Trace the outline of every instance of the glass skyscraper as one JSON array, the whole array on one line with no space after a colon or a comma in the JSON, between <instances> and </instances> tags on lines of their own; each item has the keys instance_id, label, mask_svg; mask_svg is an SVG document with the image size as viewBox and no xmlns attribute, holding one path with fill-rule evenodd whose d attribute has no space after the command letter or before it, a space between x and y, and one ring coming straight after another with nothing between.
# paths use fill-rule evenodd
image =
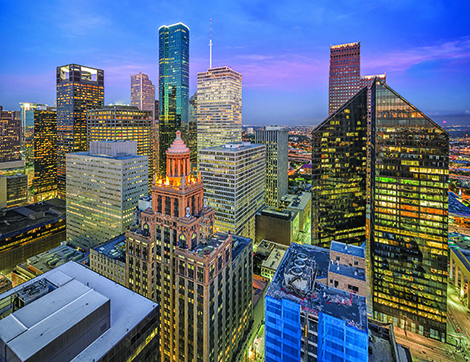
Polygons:
<instances>
[{"instance_id":1,"label":"glass skyscraper","mask_svg":"<svg viewBox=\"0 0 470 362\"><path fill-rule=\"evenodd\" d=\"M79 152L88 150L87 135L87 123L86 110L91 109L102 108L104 105L104 71L99 69L92 68L74 64L57 67L57 172L58 196L62 198L66 197L66 154L72 152Z\"/></svg>"},{"instance_id":2,"label":"glass skyscraper","mask_svg":"<svg viewBox=\"0 0 470 362\"><path fill-rule=\"evenodd\" d=\"M328 248L332 240L361 245L365 240L366 196L366 171L367 151L366 147L367 131L367 87L363 89L329 117L312 132L312 244Z\"/></svg>"},{"instance_id":3,"label":"glass skyscraper","mask_svg":"<svg viewBox=\"0 0 470 362\"><path fill-rule=\"evenodd\" d=\"M371 138L371 201L370 230L371 284L374 318L428 337L444 341L446 337L447 289L448 179L449 147L449 135L438 125L384 83L376 81L371 90L372 99Z\"/></svg>"},{"instance_id":4,"label":"glass skyscraper","mask_svg":"<svg viewBox=\"0 0 470 362\"><path fill-rule=\"evenodd\" d=\"M171 142L175 139L177 130L181 130L183 135L187 135L189 126L188 113L189 89L189 28L181 22L173 25L160 27L159 32L159 97L160 105L159 128L159 168L158 173L163 176L166 172L166 150L171 146Z\"/></svg>"}]
</instances>

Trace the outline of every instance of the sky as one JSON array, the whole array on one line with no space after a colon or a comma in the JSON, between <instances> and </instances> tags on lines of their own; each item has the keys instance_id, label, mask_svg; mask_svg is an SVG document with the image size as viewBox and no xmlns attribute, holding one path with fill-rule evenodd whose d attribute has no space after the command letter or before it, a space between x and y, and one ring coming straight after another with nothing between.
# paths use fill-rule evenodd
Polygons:
<instances>
[{"instance_id":1,"label":"sky","mask_svg":"<svg viewBox=\"0 0 470 362\"><path fill-rule=\"evenodd\" d=\"M190 96L196 91L197 72L206 71L209 66L209 25L212 18L213 34L213 66L230 66L243 75L243 125L316 125L328 116L328 99L329 49L331 45L361 41L361 75L387 73L387 84L439 124L470 124L470 1L408 0L334 0L237 0L173 1L125 0L108 1L102 0L33 0L0 0L0 103L6 110L19 110L19 102L55 103L55 67L73 63L105 70L105 103L130 103L130 76L142 71L158 86L158 27L183 21L190 29Z\"/></svg>"}]
</instances>

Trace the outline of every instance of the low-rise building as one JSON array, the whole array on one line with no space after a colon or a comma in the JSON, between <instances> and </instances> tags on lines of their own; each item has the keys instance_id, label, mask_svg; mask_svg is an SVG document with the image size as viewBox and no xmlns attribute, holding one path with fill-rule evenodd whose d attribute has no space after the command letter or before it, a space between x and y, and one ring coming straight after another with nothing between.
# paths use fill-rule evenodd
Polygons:
<instances>
[{"instance_id":1,"label":"low-rise building","mask_svg":"<svg viewBox=\"0 0 470 362\"><path fill-rule=\"evenodd\" d=\"M273 248L267 259L262 263L261 268L261 276L265 277L272 280L273 277L288 247L283 245L272 243Z\"/></svg>"},{"instance_id":2,"label":"low-rise building","mask_svg":"<svg viewBox=\"0 0 470 362\"><path fill-rule=\"evenodd\" d=\"M0 210L0 272L7 274L17 265L24 262L31 257L56 247L66 238L66 222L65 201L57 199L53 199L21 207Z\"/></svg>"},{"instance_id":3,"label":"low-rise building","mask_svg":"<svg viewBox=\"0 0 470 362\"><path fill-rule=\"evenodd\" d=\"M294 194L288 194L284 195L281 199L281 207L286 210L290 211L297 212L299 216L298 229L301 232L305 232L309 230L311 222L311 192L306 192L301 191Z\"/></svg>"},{"instance_id":4,"label":"low-rise building","mask_svg":"<svg viewBox=\"0 0 470 362\"><path fill-rule=\"evenodd\" d=\"M268 240L280 244L289 246L294 240L294 229L298 227L298 213L294 211L290 211L284 210L280 211L270 207L265 207L256 213L256 237L255 241L258 243L262 240Z\"/></svg>"},{"instance_id":5,"label":"low-rise building","mask_svg":"<svg viewBox=\"0 0 470 362\"><path fill-rule=\"evenodd\" d=\"M126 238L124 233L91 249L90 250L90 268L94 271L126 287L128 283L128 277L126 273Z\"/></svg>"},{"instance_id":6,"label":"low-rise building","mask_svg":"<svg viewBox=\"0 0 470 362\"><path fill-rule=\"evenodd\" d=\"M24 174L18 173L20 174L12 175L8 176L0 175L0 209L5 208L24 205L28 203L28 176Z\"/></svg>"},{"instance_id":7,"label":"low-rise building","mask_svg":"<svg viewBox=\"0 0 470 362\"><path fill-rule=\"evenodd\" d=\"M159 361L159 305L107 279L77 263L70 262L63 265L0 295L0 361L7 361L123 361Z\"/></svg>"}]
</instances>

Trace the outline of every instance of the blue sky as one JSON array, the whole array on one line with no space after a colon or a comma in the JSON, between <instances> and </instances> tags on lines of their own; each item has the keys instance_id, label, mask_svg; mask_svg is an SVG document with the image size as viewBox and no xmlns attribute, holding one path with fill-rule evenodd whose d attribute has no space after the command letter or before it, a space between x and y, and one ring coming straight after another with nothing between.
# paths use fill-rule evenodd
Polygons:
<instances>
[{"instance_id":1,"label":"blue sky","mask_svg":"<svg viewBox=\"0 0 470 362\"><path fill-rule=\"evenodd\" d=\"M0 0L0 28L2 56L0 60L0 103L5 109L16 110L23 101L53 104L55 97L55 70L57 66L73 63L105 69L105 103L130 102L130 75L143 71L158 85L158 27L183 21L190 29L190 94L196 90L196 73L207 70L209 63L209 19L213 18L213 66L228 65L243 74L243 124L315 125L327 117L329 45L361 41L361 75L387 73L388 84L417 107L439 123L446 119L448 124L470 123L470 4L468 0L445 1L426 0L301 1L253 0L223 1L160 1L48 0L42 1Z\"/></svg>"}]
</instances>

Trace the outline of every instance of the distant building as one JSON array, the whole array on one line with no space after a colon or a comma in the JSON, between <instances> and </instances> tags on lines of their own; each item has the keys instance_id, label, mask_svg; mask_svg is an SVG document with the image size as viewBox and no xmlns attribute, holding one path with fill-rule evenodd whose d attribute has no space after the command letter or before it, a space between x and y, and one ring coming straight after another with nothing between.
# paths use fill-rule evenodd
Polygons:
<instances>
[{"instance_id":1,"label":"distant building","mask_svg":"<svg viewBox=\"0 0 470 362\"><path fill-rule=\"evenodd\" d=\"M58 246L66 238L65 225L66 227L65 214L65 201L57 199L53 199L38 203L20 207L0 211L0 272L8 273L18 264L23 263L27 259L33 256Z\"/></svg>"},{"instance_id":2,"label":"distant building","mask_svg":"<svg viewBox=\"0 0 470 362\"><path fill-rule=\"evenodd\" d=\"M2 346L0 350L0 360L5 361L121 361L159 361L159 305L107 279L77 263L69 262L0 295L0 304L2 308L0 314L0 342Z\"/></svg>"},{"instance_id":3,"label":"distant building","mask_svg":"<svg viewBox=\"0 0 470 362\"><path fill-rule=\"evenodd\" d=\"M294 230L299 228L299 223L298 212L294 211L283 210L281 211L271 207L265 207L256 213L256 235L255 242L258 243L262 240L267 240L288 246L294 241Z\"/></svg>"},{"instance_id":4,"label":"distant building","mask_svg":"<svg viewBox=\"0 0 470 362\"><path fill-rule=\"evenodd\" d=\"M67 179L70 184L67 188L67 242L86 250L125 232L127 226L131 224L133 212L140 198L148 193L148 156L137 156L137 141L92 141L89 152L74 153L67 155Z\"/></svg>"},{"instance_id":5,"label":"distant building","mask_svg":"<svg viewBox=\"0 0 470 362\"><path fill-rule=\"evenodd\" d=\"M198 134L197 127L198 122L197 115L197 91L189 99L189 127L188 134L186 138L187 145L190 150L198 150L197 143ZM197 169L197 163L198 155L197 151L192 151L190 156L191 166L191 170Z\"/></svg>"},{"instance_id":6,"label":"distant building","mask_svg":"<svg viewBox=\"0 0 470 362\"><path fill-rule=\"evenodd\" d=\"M47 105L45 104L24 102L20 102L21 131L21 150L25 163L28 164L32 162L34 155L33 151L34 129L34 111L37 109L47 109Z\"/></svg>"},{"instance_id":7,"label":"distant building","mask_svg":"<svg viewBox=\"0 0 470 362\"><path fill-rule=\"evenodd\" d=\"M288 193L288 131L279 126L268 126L261 130L257 130L255 133L255 143L260 144L264 144L266 148L266 205L275 207L279 207L281 198Z\"/></svg>"},{"instance_id":8,"label":"distant building","mask_svg":"<svg viewBox=\"0 0 470 362\"><path fill-rule=\"evenodd\" d=\"M10 207L19 206L27 204L28 200L28 176L20 173L16 175L6 176L0 175L0 209Z\"/></svg>"},{"instance_id":9,"label":"distant building","mask_svg":"<svg viewBox=\"0 0 470 362\"><path fill-rule=\"evenodd\" d=\"M65 244L63 241L59 246L33 256L27 259L26 262L19 264L12 270L11 274L13 286L16 286L32 279L45 273L70 261L74 261L81 264L88 264L88 253L81 252L72 247Z\"/></svg>"},{"instance_id":10,"label":"distant building","mask_svg":"<svg viewBox=\"0 0 470 362\"><path fill-rule=\"evenodd\" d=\"M25 163L21 161L21 120L19 117L19 112L9 111L5 111L1 105L0 107L0 164L7 163L9 164L8 168L21 166ZM0 169L7 167L8 166L1 166Z\"/></svg>"},{"instance_id":11,"label":"distant building","mask_svg":"<svg viewBox=\"0 0 470 362\"><path fill-rule=\"evenodd\" d=\"M209 205L215 210L215 230L225 232L230 231L235 234L255 239L255 214L264 205L265 197L265 145L258 145L247 142L239 142L237 143L228 143L224 145L199 150L199 169L205 185L205 195Z\"/></svg>"},{"instance_id":12,"label":"distant building","mask_svg":"<svg viewBox=\"0 0 470 362\"><path fill-rule=\"evenodd\" d=\"M205 72L198 73L197 78L197 142L198 152L202 149L217 146L221 146L227 143L238 142L242 142L242 75L229 67L226 66L209 69Z\"/></svg>"},{"instance_id":13,"label":"distant building","mask_svg":"<svg viewBox=\"0 0 470 362\"><path fill-rule=\"evenodd\" d=\"M90 249L90 269L124 286L128 285L128 278L126 272L126 238L124 234L118 236L95 247Z\"/></svg>"},{"instance_id":14,"label":"distant building","mask_svg":"<svg viewBox=\"0 0 470 362\"><path fill-rule=\"evenodd\" d=\"M221 233L213 234L214 212L204 201L204 187L201 179L190 174L190 151L181 138L181 133L177 131L175 140L166 152L167 175L156 179L152 195L152 208L141 211L141 225L133 225L126 233L126 264L129 277L129 288L158 302L162 305L161 324L161 360L170 361L175 356L178 360L223 361L236 361L252 318L253 277L252 272L252 239Z\"/></svg>"},{"instance_id":15,"label":"distant building","mask_svg":"<svg viewBox=\"0 0 470 362\"><path fill-rule=\"evenodd\" d=\"M327 286L319 280L325 279L329 263L328 250L307 245L303 246L293 243L287 251L273 278L265 297L265 362L284 361L324 361L343 360L360 362L368 361L369 338L366 301L364 297L348 292Z\"/></svg>"},{"instance_id":16,"label":"distant building","mask_svg":"<svg viewBox=\"0 0 470 362\"><path fill-rule=\"evenodd\" d=\"M177 130L183 130L182 134L187 138L189 131L188 113L189 97L189 28L180 22L169 26L161 26L159 29L159 98L160 105L159 126L159 168L156 173L160 176L166 175L166 152L175 138ZM192 152L197 152L193 148Z\"/></svg>"},{"instance_id":17,"label":"distant building","mask_svg":"<svg viewBox=\"0 0 470 362\"><path fill-rule=\"evenodd\" d=\"M155 87L150 80L146 74L140 73L131 76L131 105L136 107L140 110L152 111L152 122L155 118Z\"/></svg>"},{"instance_id":18,"label":"distant building","mask_svg":"<svg viewBox=\"0 0 470 362\"><path fill-rule=\"evenodd\" d=\"M137 154L141 156L148 156L148 191L150 191L155 173L154 165L155 147L154 141L155 131L155 126L151 111L147 110L139 110L136 106L113 105L87 111L88 142L99 141L109 141L113 140L120 141L137 141Z\"/></svg>"},{"instance_id":19,"label":"distant building","mask_svg":"<svg viewBox=\"0 0 470 362\"><path fill-rule=\"evenodd\" d=\"M87 151L89 146L87 138L87 122L86 111L89 109L98 109L104 107L104 71L102 70L83 66L74 64L57 67L56 75L57 85L57 171L58 197L65 199L66 193L66 153Z\"/></svg>"}]
</instances>

